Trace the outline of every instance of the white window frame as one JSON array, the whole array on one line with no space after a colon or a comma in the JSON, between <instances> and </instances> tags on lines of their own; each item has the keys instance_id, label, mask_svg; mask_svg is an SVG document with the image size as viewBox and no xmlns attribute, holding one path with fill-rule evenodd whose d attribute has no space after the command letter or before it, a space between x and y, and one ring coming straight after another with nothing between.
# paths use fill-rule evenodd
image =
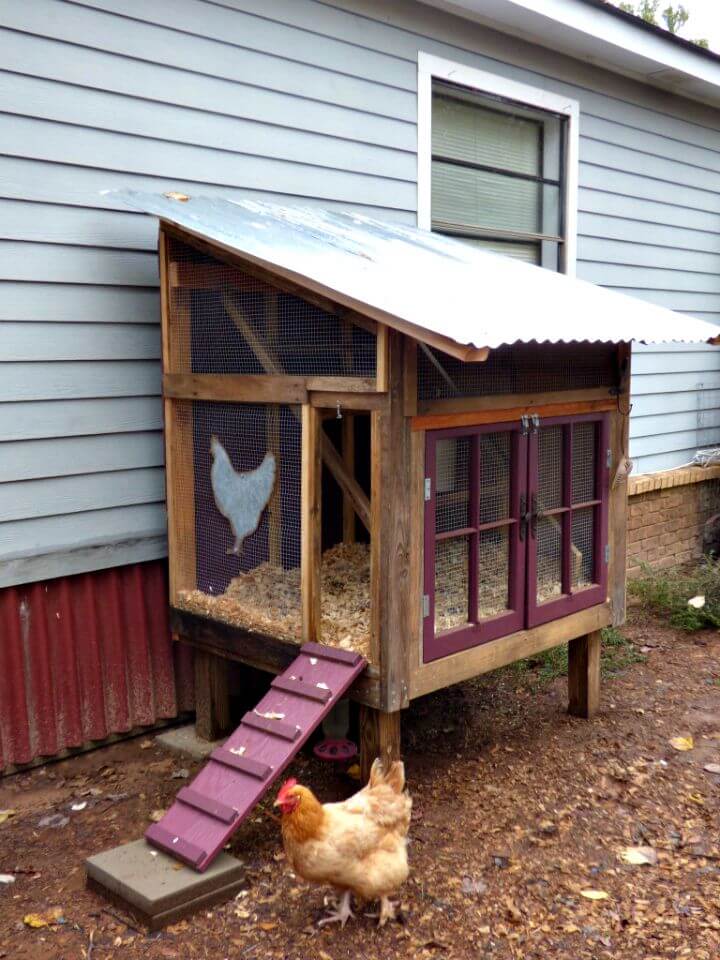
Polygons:
<instances>
[{"instance_id":1,"label":"white window frame","mask_svg":"<svg viewBox=\"0 0 720 960\"><path fill-rule=\"evenodd\" d=\"M576 270L577 242L577 212L579 137L579 105L578 101L494 74L419 51L418 59L417 222L419 228L431 230L432 123L432 80L442 80L465 87L477 93L495 95L523 106L551 112L568 117L567 146L564 191L565 226L561 272L574 277Z\"/></svg>"}]
</instances>

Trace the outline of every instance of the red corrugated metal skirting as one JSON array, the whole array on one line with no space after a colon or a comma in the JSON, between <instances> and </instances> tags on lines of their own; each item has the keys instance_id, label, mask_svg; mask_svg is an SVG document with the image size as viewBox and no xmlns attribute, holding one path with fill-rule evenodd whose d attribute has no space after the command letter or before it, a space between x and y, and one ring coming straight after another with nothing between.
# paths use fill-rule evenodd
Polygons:
<instances>
[{"instance_id":1,"label":"red corrugated metal skirting","mask_svg":"<svg viewBox=\"0 0 720 960\"><path fill-rule=\"evenodd\" d=\"M152 725L193 707L192 652L182 644L173 644L169 634L166 563L159 560L0 590L0 770L48 756L145 725Z\"/></svg>"}]
</instances>

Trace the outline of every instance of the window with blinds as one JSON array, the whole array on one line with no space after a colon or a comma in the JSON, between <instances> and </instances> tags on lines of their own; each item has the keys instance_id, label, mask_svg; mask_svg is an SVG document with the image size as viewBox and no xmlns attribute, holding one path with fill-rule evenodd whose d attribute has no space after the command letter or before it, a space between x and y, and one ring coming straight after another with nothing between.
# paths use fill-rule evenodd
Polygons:
<instances>
[{"instance_id":1,"label":"window with blinds","mask_svg":"<svg viewBox=\"0 0 720 960\"><path fill-rule=\"evenodd\" d=\"M439 81L432 81L432 166L431 201L433 230L456 237L496 253L507 255L554 270L562 270L565 238L564 233L563 187L568 118L505 101L499 97L476 93Z\"/></svg>"}]
</instances>

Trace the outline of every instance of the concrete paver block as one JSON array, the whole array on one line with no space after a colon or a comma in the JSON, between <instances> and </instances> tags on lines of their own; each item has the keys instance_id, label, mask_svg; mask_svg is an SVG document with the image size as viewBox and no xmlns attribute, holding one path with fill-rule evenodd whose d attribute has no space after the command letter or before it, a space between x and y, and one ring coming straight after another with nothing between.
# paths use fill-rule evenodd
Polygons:
<instances>
[{"instance_id":1,"label":"concrete paver block","mask_svg":"<svg viewBox=\"0 0 720 960\"><path fill-rule=\"evenodd\" d=\"M174 727L159 734L154 738L157 744L171 752L185 756L195 760L205 760L214 749L223 744L225 740L211 741L203 740L196 734L194 724L189 724L178 727Z\"/></svg>"},{"instance_id":2,"label":"concrete paver block","mask_svg":"<svg viewBox=\"0 0 720 960\"><path fill-rule=\"evenodd\" d=\"M111 849L89 858L86 862L87 886L124 909L147 925L150 931L158 930L199 910L231 898L244 884L244 872L240 862L223 851L204 873L199 873L159 851L155 851L143 838Z\"/></svg>"}]
</instances>

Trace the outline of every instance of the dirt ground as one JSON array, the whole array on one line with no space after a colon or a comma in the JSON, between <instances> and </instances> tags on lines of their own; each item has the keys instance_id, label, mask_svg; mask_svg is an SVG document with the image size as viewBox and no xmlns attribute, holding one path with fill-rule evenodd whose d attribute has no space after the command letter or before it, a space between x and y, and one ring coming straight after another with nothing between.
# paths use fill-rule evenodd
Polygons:
<instances>
[{"instance_id":1,"label":"dirt ground","mask_svg":"<svg viewBox=\"0 0 720 960\"><path fill-rule=\"evenodd\" d=\"M720 634L707 632L690 636L642 619L623 630L644 658L605 680L602 712L592 723L570 718L565 714L566 684L562 678L540 682L540 670L511 668L416 702L405 718L405 759L415 809L411 834L411 879L402 893L404 920L379 929L363 916L342 929L314 927L322 912L324 889L298 884L284 864L277 823L262 808L238 830L232 849L247 867L247 886L236 899L148 937L118 911L84 889L84 857L141 835L152 811L166 807L183 780L172 777L182 767L194 768L140 738L0 781L0 808L18 811L0 825L0 873L15 873L16 882L0 885L0 957L24 960L203 958L293 958L443 958L689 958L707 960L720 956L720 842L718 835L720 776L704 768L720 761ZM304 755L290 771L325 800L342 798L358 786L335 771ZM620 859L622 850L640 844L657 863L633 866ZM62 922L31 928L22 919L32 912L46 916L59 909ZM65 826L40 826L42 818L58 814L69 819ZM669 741L692 737L693 749L677 750Z\"/></svg>"}]
</instances>

